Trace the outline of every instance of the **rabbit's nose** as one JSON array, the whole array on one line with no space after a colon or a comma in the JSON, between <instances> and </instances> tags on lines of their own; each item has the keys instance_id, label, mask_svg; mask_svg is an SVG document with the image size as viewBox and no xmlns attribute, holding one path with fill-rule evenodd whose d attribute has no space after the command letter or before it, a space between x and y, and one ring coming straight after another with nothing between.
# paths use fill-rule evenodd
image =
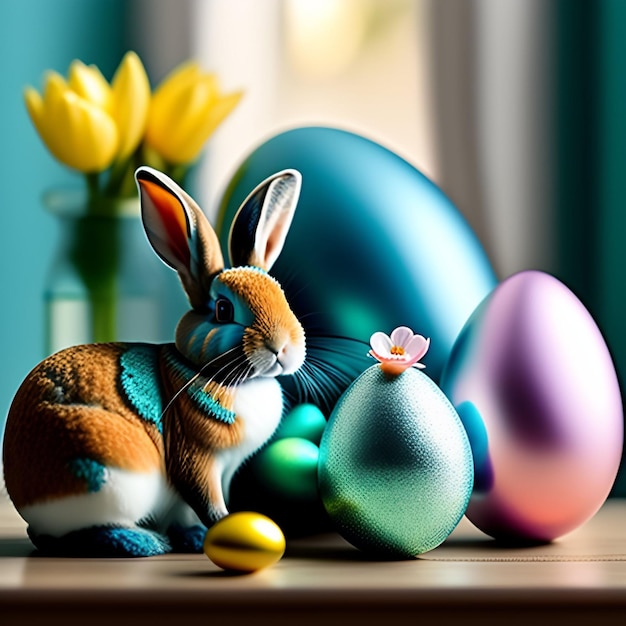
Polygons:
<instances>
[{"instance_id":1,"label":"rabbit's nose","mask_svg":"<svg viewBox=\"0 0 626 626\"><path fill-rule=\"evenodd\" d=\"M278 361L282 367L283 371L283 374L291 374L298 370L303 363L305 355L304 350L299 346L289 342L285 342L281 347L276 355Z\"/></svg>"},{"instance_id":2,"label":"rabbit's nose","mask_svg":"<svg viewBox=\"0 0 626 626\"><path fill-rule=\"evenodd\" d=\"M287 342L275 343L269 342L265 342L265 346L270 353L275 357L277 362L282 365L283 361L287 357L288 347Z\"/></svg>"},{"instance_id":3,"label":"rabbit's nose","mask_svg":"<svg viewBox=\"0 0 626 626\"><path fill-rule=\"evenodd\" d=\"M271 353L278 358L285 346L283 343L270 341L265 341L264 343L267 350Z\"/></svg>"}]
</instances>

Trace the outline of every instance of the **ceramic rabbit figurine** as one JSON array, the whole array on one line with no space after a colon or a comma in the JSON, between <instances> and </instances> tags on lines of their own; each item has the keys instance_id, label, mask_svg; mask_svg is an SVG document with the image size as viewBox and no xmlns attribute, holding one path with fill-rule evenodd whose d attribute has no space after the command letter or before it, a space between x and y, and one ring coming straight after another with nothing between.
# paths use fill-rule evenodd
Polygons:
<instances>
[{"instance_id":1,"label":"ceramic rabbit figurine","mask_svg":"<svg viewBox=\"0 0 626 626\"><path fill-rule=\"evenodd\" d=\"M40 551L61 554L117 556L147 556L170 551L200 551L206 527L227 514L226 501L230 481L240 464L268 440L280 422L283 406L282 392L276 376L294 373L305 362L304 330L289 306L278 282L267 273L282 248L300 192L300 174L288 169L267 179L248 196L232 222L229 244L231 267L226 270L217 237L195 201L170 178L145 166L136 171L146 235L157 254L178 273L192 308L178 323L174 344L93 344L69 348L44 360L26 377L11 405L4 438L4 471L7 490L16 508L29 525L29 536Z\"/></svg>"}]
</instances>

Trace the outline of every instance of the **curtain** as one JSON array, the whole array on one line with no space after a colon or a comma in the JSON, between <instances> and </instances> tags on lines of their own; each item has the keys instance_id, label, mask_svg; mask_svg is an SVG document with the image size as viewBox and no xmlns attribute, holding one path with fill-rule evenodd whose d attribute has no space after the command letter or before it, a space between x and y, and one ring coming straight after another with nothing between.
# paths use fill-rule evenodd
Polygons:
<instances>
[{"instance_id":1,"label":"curtain","mask_svg":"<svg viewBox=\"0 0 626 626\"><path fill-rule=\"evenodd\" d=\"M554 8L556 16L555 42L557 67L555 126L557 151L556 220L559 226L558 269L562 277L582 298L596 319L611 349L623 391L626 384L626 281L624 274L626 259L626 74L623 67L626 56L626 3L620 0L579 0L575 2L559 0ZM626 496L626 472L623 468L614 490L619 495Z\"/></svg>"},{"instance_id":2,"label":"curtain","mask_svg":"<svg viewBox=\"0 0 626 626\"><path fill-rule=\"evenodd\" d=\"M431 12L434 45L433 74L439 78L433 82L442 186L477 229L501 278L524 269L538 269L552 273L574 291L595 318L612 353L623 390L626 384L626 129L626 2L615 0L435 0ZM623 468L614 487L614 495L626 496L626 472ZM586 367L582 354L580 368Z\"/></svg>"}]
</instances>

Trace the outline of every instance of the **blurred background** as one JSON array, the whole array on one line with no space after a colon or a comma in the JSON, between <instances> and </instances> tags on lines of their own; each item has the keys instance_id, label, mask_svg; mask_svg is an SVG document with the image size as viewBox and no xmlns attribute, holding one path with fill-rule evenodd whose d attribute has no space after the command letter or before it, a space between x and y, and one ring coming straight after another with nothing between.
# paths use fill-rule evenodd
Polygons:
<instances>
[{"instance_id":1,"label":"blurred background","mask_svg":"<svg viewBox=\"0 0 626 626\"><path fill-rule=\"evenodd\" d=\"M81 180L53 159L43 146L26 113L21 93L27 84L40 88L45 70L54 69L64 75L73 58L97 65L109 80L126 50L137 50L154 86L178 63L193 57L220 76L225 90L244 88L244 101L213 136L193 178L193 192L211 218L231 174L250 151L276 132L298 125L320 124L337 126L363 134L399 153L442 187L478 234L500 279L522 269L540 269L554 274L575 292L595 317L612 351L622 384L626 375L626 290L626 71L626 3L622 0L235 0L22 0L2 3L0 25L0 135L4 148L1 154L0 260L3 301L0 311L0 427L20 381L45 354L42 292L58 236L54 219L42 209L42 192L60 184L79 184ZM183 302L173 275L161 330L164 341L170 339ZM626 496L626 478L621 474L614 493Z\"/></svg>"}]
</instances>

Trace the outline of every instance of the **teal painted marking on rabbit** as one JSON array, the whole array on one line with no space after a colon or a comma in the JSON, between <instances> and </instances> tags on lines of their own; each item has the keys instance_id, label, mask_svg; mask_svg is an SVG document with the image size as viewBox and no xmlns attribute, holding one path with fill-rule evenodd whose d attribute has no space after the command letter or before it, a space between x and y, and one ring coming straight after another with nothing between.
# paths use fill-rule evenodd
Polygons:
<instances>
[{"instance_id":1,"label":"teal painted marking on rabbit","mask_svg":"<svg viewBox=\"0 0 626 626\"><path fill-rule=\"evenodd\" d=\"M190 396L192 400L202 412L212 416L213 418L226 424L232 424L235 422L236 416L235 412L226 408L219 403L219 401L212 397L209 393L205 392L201 389L197 389L190 393Z\"/></svg>"},{"instance_id":2,"label":"teal painted marking on rabbit","mask_svg":"<svg viewBox=\"0 0 626 626\"><path fill-rule=\"evenodd\" d=\"M174 550L199 550L205 529L228 513L226 503L231 479L242 463L271 438L283 414L283 395L276 376L293 374L305 363L305 332L288 304L280 285L267 272L281 251L300 192L300 174L288 169L264 181L245 199L234 220L229 247L231 267L226 270L218 238L194 200L170 178L151 168L143 167L135 172L141 198L143 224L150 244L165 263L177 271L191 307L178 324L174 344L97 344L71 347L44 360L27 376L14 398L5 426L3 458L6 489L18 511L28 524L29 537L43 552L72 555L148 556Z\"/></svg>"},{"instance_id":3,"label":"teal painted marking on rabbit","mask_svg":"<svg viewBox=\"0 0 626 626\"><path fill-rule=\"evenodd\" d=\"M143 419L155 425L161 434L163 430L162 419L163 405L161 383L159 375L159 358L157 350L153 346L143 345L136 345L131 347L120 356L120 366L121 370L120 377L122 388L129 401Z\"/></svg>"},{"instance_id":4,"label":"teal painted marking on rabbit","mask_svg":"<svg viewBox=\"0 0 626 626\"><path fill-rule=\"evenodd\" d=\"M152 531L141 528L99 527L90 527L71 532L64 536L59 538L48 535L33 535L29 532L30 538L42 553L54 556L86 558L103 557L139 557L156 556L171 551L172 547L168 537Z\"/></svg>"},{"instance_id":5,"label":"teal painted marking on rabbit","mask_svg":"<svg viewBox=\"0 0 626 626\"><path fill-rule=\"evenodd\" d=\"M212 396L204 387L207 379L201 378L199 384L194 385L192 381L186 391L187 395L197 409L208 417L227 424L233 424L236 418L235 412L223 406L218 399ZM174 352L167 350L164 357L166 365L188 382L195 378L197 373L194 369L177 358Z\"/></svg>"},{"instance_id":6,"label":"teal painted marking on rabbit","mask_svg":"<svg viewBox=\"0 0 626 626\"><path fill-rule=\"evenodd\" d=\"M78 458L71 460L68 464L69 470L78 478L86 481L88 491L92 493L97 492L101 489L105 482L106 472L105 466L92 459L86 458Z\"/></svg>"}]
</instances>

